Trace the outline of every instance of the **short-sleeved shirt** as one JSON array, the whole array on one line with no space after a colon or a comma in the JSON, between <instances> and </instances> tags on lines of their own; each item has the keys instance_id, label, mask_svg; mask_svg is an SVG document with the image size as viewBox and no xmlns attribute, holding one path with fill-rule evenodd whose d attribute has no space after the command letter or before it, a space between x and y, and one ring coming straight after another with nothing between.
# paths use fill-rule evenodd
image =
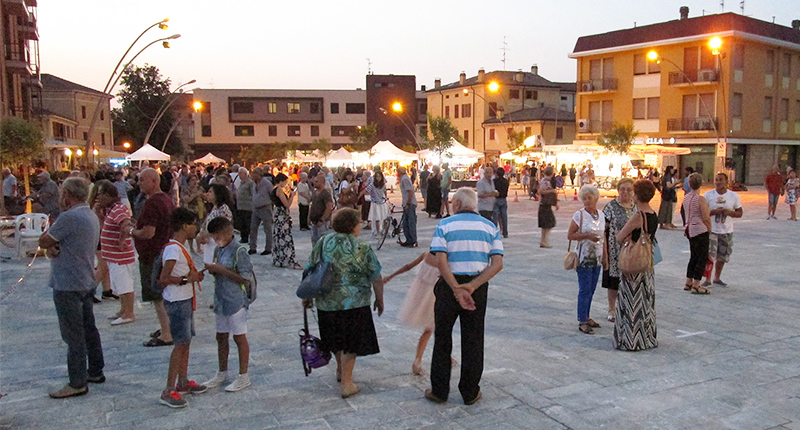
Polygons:
<instances>
[{"instance_id":1,"label":"short-sleeved shirt","mask_svg":"<svg viewBox=\"0 0 800 430\"><path fill-rule=\"evenodd\" d=\"M415 196L413 183L408 175L403 175L400 180L400 186L402 197L402 206L410 205L415 206L417 203L416 196Z\"/></svg>"},{"instance_id":2,"label":"short-sleeved shirt","mask_svg":"<svg viewBox=\"0 0 800 430\"><path fill-rule=\"evenodd\" d=\"M447 253L448 264L453 274L460 275L478 275L488 266L492 255L503 255L503 245L499 230L494 224L477 213L469 211L462 211L439 222L434 232L430 248L431 252L443 252Z\"/></svg>"},{"instance_id":3,"label":"short-sleeved shirt","mask_svg":"<svg viewBox=\"0 0 800 430\"><path fill-rule=\"evenodd\" d=\"M17 179L11 174L9 174L9 176L3 179L3 196L13 196L13 188L17 183Z\"/></svg>"},{"instance_id":4,"label":"short-sleeved shirt","mask_svg":"<svg viewBox=\"0 0 800 430\"><path fill-rule=\"evenodd\" d=\"M444 169L442 172L441 184L441 188L444 190L449 189L451 185L452 174L450 170L451 169Z\"/></svg>"},{"instance_id":5,"label":"short-sleeved shirt","mask_svg":"<svg viewBox=\"0 0 800 430\"><path fill-rule=\"evenodd\" d=\"M238 187L236 191L237 201L237 209L241 211L252 211L253 207L253 196L255 185L253 181L246 178Z\"/></svg>"},{"instance_id":6,"label":"short-sleeved shirt","mask_svg":"<svg viewBox=\"0 0 800 430\"><path fill-rule=\"evenodd\" d=\"M584 233L593 233L601 238L597 243L587 239L578 242L577 250L579 266L585 266L592 267L601 265L603 257L605 234L605 215L599 211L596 217L584 209L581 209L573 215L572 220L580 227L579 232Z\"/></svg>"},{"instance_id":7,"label":"short-sleeved shirt","mask_svg":"<svg viewBox=\"0 0 800 430\"><path fill-rule=\"evenodd\" d=\"M39 192L39 200L43 207L44 212L54 217L58 216L60 212L59 205L59 195L60 191L57 184L52 180L48 180L41 188Z\"/></svg>"},{"instance_id":8,"label":"short-sleeved shirt","mask_svg":"<svg viewBox=\"0 0 800 430\"><path fill-rule=\"evenodd\" d=\"M46 233L59 243L59 255L51 260L51 271L49 286L56 291L86 291L95 289L97 284L94 273L95 255L100 234L100 228L99 221L95 213L84 202L64 211Z\"/></svg>"},{"instance_id":9,"label":"short-sleeved shirt","mask_svg":"<svg viewBox=\"0 0 800 430\"><path fill-rule=\"evenodd\" d=\"M183 250L181 245L175 240L170 240L164 250L162 256L162 262L165 266L167 261L173 260L176 262L170 275L174 277L180 277L187 276L190 271L189 263ZM162 294L163 299L172 302L190 299L194 296L194 286L190 283L183 285L166 285Z\"/></svg>"},{"instance_id":10,"label":"short-sleeved shirt","mask_svg":"<svg viewBox=\"0 0 800 430\"><path fill-rule=\"evenodd\" d=\"M740 199L737 193L727 190L724 194L720 194L714 189L705 193L704 196L709 206L709 210L713 210L719 208L724 208L730 210L736 210L742 207ZM733 233L734 231L732 218L725 215L714 215L711 220L711 232L715 234L722 234Z\"/></svg>"},{"instance_id":11,"label":"short-sleeved shirt","mask_svg":"<svg viewBox=\"0 0 800 430\"><path fill-rule=\"evenodd\" d=\"M119 264L130 264L135 262L135 256L131 238L127 238L121 246L119 240L121 233L121 225L123 221L131 218L129 209L120 202L116 202L108 211L103 223L100 240L102 257L109 262Z\"/></svg>"},{"instance_id":12,"label":"short-sleeved shirt","mask_svg":"<svg viewBox=\"0 0 800 430\"><path fill-rule=\"evenodd\" d=\"M220 315L229 316L234 314L243 308L247 308L248 304L246 298L246 290L242 285L223 275L214 275L215 286L214 297L214 312ZM248 247L240 244L234 238L225 247L217 247L214 254L214 261L224 267L238 274L246 279L250 279L253 273L253 267L248 254Z\"/></svg>"},{"instance_id":13,"label":"short-sleeved shirt","mask_svg":"<svg viewBox=\"0 0 800 430\"><path fill-rule=\"evenodd\" d=\"M120 198L123 200L128 200L128 191L132 190L133 186L128 183L129 182L123 180L113 182L113 184L117 190Z\"/></svg>"},{"instance_id":14,"label":"short-sleeved shirt","mask_svg":"<svg viewBox=\"0 0 800 430\"><path fill-rule=\"evenodd\" d=\"M326 189L318 190L320 189L313 189L309 213L309 221L315 224L321 221L327 207L327 203L332 203L333 201L330 191Z\"/></svg>"},{"instance_id":15,"label":"short-sleeved shirt","mask_svg":"<svg viewBox=\"0 0 800 430\"><path fill-rule=\"evenodd\" d=\"M171 197L164 193L160 192L147 198L137 221L136 229L141 229L146 226L151 226L155 227L155 233L153 237L149 239L135 239L134 243L139 256L140 261L152 263L158 254L169 240L172 234L170 222L171 214L174 208L174 204Z\"/></svg>"},{"instance_id":16,"label":"short-sleeved shirt","mask_svg":"<svg viewBox=\"0 0 800 430\"><path fill-rule=\"evenodd\" d=\"M491 181L491 178L484 177L478 181L476 185L476 189L478 196L478 211L493 211L494 205L496 199L494 195L489 196L485 197L481 197L482 194L493 193L495 190L494 186Z\"/></svg>"},{"instance_id":17,"label":"short-sleeved shirt","mask_svg":"<svg viewBox=\"0 0 800 430\"><path fill-rule=\"evenodd\" d=\"M374 182L374 178L372 176L368 181L365 189L367 193L370 197L371 202L374 204L382 204L385 199L385 180L382 187L376 187Z\"/></svg>"},{"instance_id":18,"label":"short-sleeved shirt","mask_svg":"<svg viewBox=\"0 0 800 430\"><path fill-rule=\"evenodd\" d=\"M779 174L775 174L771 173L767 175L765 181L766 187L769 193L775 195L780 194L781 188L783 184L783 177Z\"/></svg>"},{"instance_id":19,"label":"short-sleeved shirt","mask_svg":"<svg viewBox=\"0 0 800 430\"><path fill-rule=\"evenodd\" d=\"M321 239L314 246L307 267L311 267L322 260L332 262L338 275L333 277L331 291L326 295L314 301L318 309L326 311L338 311L370 306L372 282L380 277L382 267L370 245L349 234L331 233Z\"/></svg>"},{"instance_id":20,"label":"short-sleeved shirt","mask_svg":"<svg viewBox=\"0 0 800 430\"><path fill-rule=\"evenodd\" d=\"M509 182L505 177L498 177L494 179L494 184L495 188L498 192L497 198L507 198L508 194Z\"/></svg>"},{"instance_id":21,"label":"short-sleeved shirt","mask_svg":"<svg viewBox=\"0 0 800 430\"><path fill-rule=\"evenodd\" d=\"M310 204L310 199L305 197L300 193L309 193L310 189L308 184L304 182L299 182L297 185L297 192L298 204L306 206Z\"/></svg>"}]
</instances>

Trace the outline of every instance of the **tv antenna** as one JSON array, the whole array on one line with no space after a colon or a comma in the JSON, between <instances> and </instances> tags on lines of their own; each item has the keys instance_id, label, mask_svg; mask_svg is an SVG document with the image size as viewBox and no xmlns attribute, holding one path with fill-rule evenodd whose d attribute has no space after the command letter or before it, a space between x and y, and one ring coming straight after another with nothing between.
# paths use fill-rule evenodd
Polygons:
<instances>
[{"instance_id":1,"label":"tv antenna","mask_svg":"<svg viewBox=\"0 0 800 430\"><path fill-rule=\"evenodd\" d=\"M502 60L503 66L503 70L506 70L506 63L507 59L506 56L508 49L508 45L506 41L507 36L504 36L503 39L502 45L503 45L501 49L503 52Z\"/></svg>"},{"instance_id":2,"label":"tv antenna","mask_svg":"<svg viewBox=\"0 0 800 430\"><path fill-rule=\"evenodd\" d=\"M740 6L742 16L743 14L744 16L745 4L745 0L741 0L739 4Z\"/></svg>"},{"instance_id":3,"label":"tv antenna","mask_svg":"<svg viewBox=\"0 0 800 430\"><path fill-rule=\"evenodd\" d=\"M370 59L371 58L366 58L367 63L368 67L368 75L372 75L373 73L371 67L372 63Z\"/></svg>"}]
</instances>

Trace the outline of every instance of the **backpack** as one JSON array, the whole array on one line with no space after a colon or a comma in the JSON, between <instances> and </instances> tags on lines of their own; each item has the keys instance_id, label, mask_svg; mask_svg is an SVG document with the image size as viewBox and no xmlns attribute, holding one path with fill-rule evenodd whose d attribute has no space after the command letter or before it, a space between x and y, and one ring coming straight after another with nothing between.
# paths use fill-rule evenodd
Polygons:
<instances>
[{"instance_id":1,"label":"backpack","mask_svg":"<svg viewBox=\"0 0 800 430\"><path fill-rule=\"evenodd\" d=\"M253 271L250 276L249 285L242 284L241 287L245 294L247 301L248 306L256 300L257 296L257 280L255 276L255 272ZM241 249L245 249L246 252L249 248L241 244L237 249L235 253L234 270L238 272L237 265L238 267L238 256ZM216 248L214 254L214 259L216 262L217 259L219 248Z\"/></svg>"}]
</instances>

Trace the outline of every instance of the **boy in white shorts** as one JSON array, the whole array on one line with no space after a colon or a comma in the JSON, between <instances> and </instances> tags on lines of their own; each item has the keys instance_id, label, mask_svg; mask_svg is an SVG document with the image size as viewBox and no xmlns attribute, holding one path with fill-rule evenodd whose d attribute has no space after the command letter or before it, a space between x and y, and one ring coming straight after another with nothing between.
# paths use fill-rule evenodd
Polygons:
<instances>
[{"instance_id":1,"label":"boy in white shorts","mask_svg":"<svg viewBox=\"0 0 800 430\"><path fill-rule=\"evenodd\" d=\"M248 373L249 355L249 345L246 337L247 329L247 311L249 304L245 287L249 285L253 270L248 251L248 247L237 243L234 239L234 229L232 223L224 217L218 217L209 222L207 228L217 245L214 255L214 263L205 266L208 272L215 276L214 311L216 315L216 338L218 345L219 369L215 377L203 384L211 388L221 385L227 378L229 347L229 334L233 333L233 339L237 346L239 361L239 373L237 378L224 389L229 392L238 391L250 385Z\"/></svg>"}]
</instances>

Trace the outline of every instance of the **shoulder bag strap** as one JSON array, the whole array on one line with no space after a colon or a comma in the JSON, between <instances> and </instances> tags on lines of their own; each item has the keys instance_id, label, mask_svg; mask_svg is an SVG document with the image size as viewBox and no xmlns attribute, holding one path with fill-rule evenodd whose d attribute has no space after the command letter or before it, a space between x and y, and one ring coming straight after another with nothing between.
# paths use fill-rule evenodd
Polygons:
<instances>
[{"instance_id":1,"label":"shoulder bag strap","mask_svg":"<svg viewBox=\"0 0 800 430\"><path fill-rule=\"evenodd\" d=\"M191 270L196 271L193 261L189 254L185 248L182 244L174 240L171 241L178 245L181 249L184 255ZM193 293L192 298L192 303L193 311L196 311L196 290L201 290L199 282L192 282Z\"/></svg>"}]
</instances>

